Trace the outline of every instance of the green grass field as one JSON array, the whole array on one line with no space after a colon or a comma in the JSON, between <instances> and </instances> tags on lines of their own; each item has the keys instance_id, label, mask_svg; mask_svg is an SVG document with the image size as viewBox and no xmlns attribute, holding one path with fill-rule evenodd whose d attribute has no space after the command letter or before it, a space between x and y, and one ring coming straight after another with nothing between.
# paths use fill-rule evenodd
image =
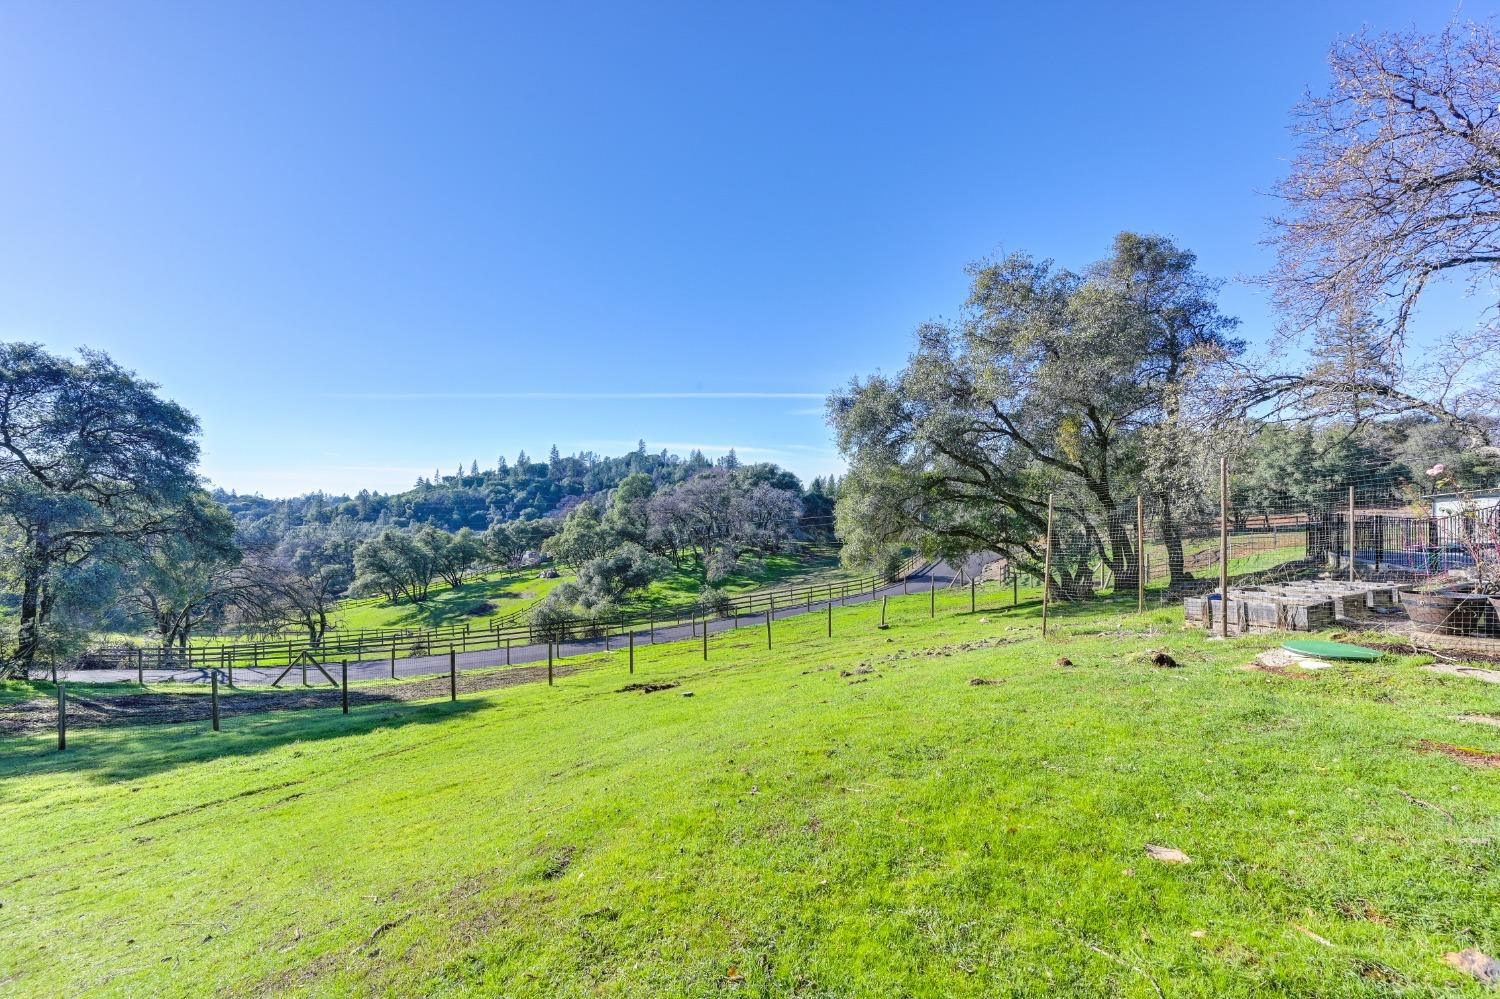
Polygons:
<instances>
[{"instance_id":1,"label":"green grass field","mask_svg":"<svg viewBox=\"0 0 1500 999\"><path fill-rule=\"evenodd\" d=\"M1286 676L1241 669L1271 638L1218 641L1182 629L1180 607L1137 616L1109 601L1058 609L1055 638L1039 640L1035 603L1007 612L1009 593L991 590L971 616L966 593L944 594L929 622L926 593L892 601L893 628L876 631L877 607L837 608L833 640L821 615L778 623L772 652L757 628L715 638L708 663L694 644L640 649L633 679L620 652L559 681L441 703L234 718L217 737L201 725L76 731L65 755L40 736L0 748L0 991L14 995L193 995L816 996L1359 996L1491 994L1442 960L1465 946L1500 953L1500 771L1453 760L1422 740L1500 751L1500 729L1454 719L1461 714L1500 715L1500 687L1420 670L1416 656ZM1193 862L1172 866L1146 857L1147 843L1182 849ZM619 692L629 679L678 683L657 693ZM1144 650L1167 649L1184 668L1152 667Z\"/></svg>"}]
</instances>

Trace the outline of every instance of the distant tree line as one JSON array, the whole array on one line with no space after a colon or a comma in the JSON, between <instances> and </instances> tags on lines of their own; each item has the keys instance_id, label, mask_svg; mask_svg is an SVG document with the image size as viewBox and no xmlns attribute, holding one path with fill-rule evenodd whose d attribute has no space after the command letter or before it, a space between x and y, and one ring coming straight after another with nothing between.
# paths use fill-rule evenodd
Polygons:
<instances>
[{"instance_id":1,"label":"distant tree line","mask_svg":"<svg viewBox=\"0 0 1500 999\"><path fill-rule=\"evenodd\" d=\"M319 494L274 501L204 490L196 473L198 421L149 383L97 351L82 350L76 360L54 356L33 343L0 344L0 570L6 581L0 614L7 636L0 650L0 677L28 676L38 662L66 660L102 633L149 633L164 645L185 647L194 635L225 628L272 633L292 626L320 644L338 600L357 593L421 603L438 583L458 587L485 568L515 565L542 552L579 569L582 591L615 600L661 574L663 553L679 539L689 550L670 549L671 561L698 560L706 580L795 536L831 538L831 519L802 524L801 484L774 466L741 466L731 453L715 464L696 451L688 459L639 449L619 458L550 455L546 464L525 457L482 473L475 462L451 476L423 480L408 493L334 498ZM810 508L827 510L837 485L818 479ZM597 501L609 514L595 529L588 523Z\"/></svg>"}]
</instances>

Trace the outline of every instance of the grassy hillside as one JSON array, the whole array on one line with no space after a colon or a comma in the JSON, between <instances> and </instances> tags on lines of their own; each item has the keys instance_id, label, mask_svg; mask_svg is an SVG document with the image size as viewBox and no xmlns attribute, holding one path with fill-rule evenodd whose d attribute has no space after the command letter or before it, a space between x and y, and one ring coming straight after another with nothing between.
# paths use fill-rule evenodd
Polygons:
<instances>
[{"instance_id":1,"label":"grassy hillside","mask_svg":"<svg viewBox=\"0 0 1500 999\"><path fill-rule=\"evenodd\" d=\"M1242 668L1270 639L1213 640L1180 630L1180 608L1136 616L1097 606L1059 612L1060 637L1039 641L1034 607L967 614L967 594L945 595L930 622L925 594L892 601L894 628L875 630L876 607L839 609L831 641L821 615L778 624L772 652L758 628L716 638L707 664L693 645L640 649L634 679L618 653L561 680L442 703L232 718L217 738L202 726L79 731L66 755L36 737L0 748L0 981L13 995L91 994L645 996L1325 995L1486 994L1441 958L1467 946L1500 953L1500 780L1435 748L1440 743L1500 751L1500 729L1456 720L1459 714L1500 715L1500 687L1420 670L1413 656L1285 676ZM1146 857L1147 843L1184 850L1193 863L1170 865ZM656 693L620 692L628 679L677 683ZM1140 653L1167 648L1184 668L1156 668Z\"/></svg>"},{"instance_id":2,"label":"grassy hillside","mask_svg":"<svg viewBox=\"0 0 1500 999\"><path fill-rule=\"evenodd\" d=\"M455 588L444 585L434 586L429 600L422 604L393 604L381 597L342 601L332 621L340 629L418 627L437 627L468 622L479 628L495 619L527 609L544 598L551 589L573 577L567 574L555 579L541 579L539 569L490 573ZM822 581L842 577L836 551L830 549L814 549L768 558L756 571L732 575L717 585L733 594L767 586L779 586L816 579ZM633 601L641 606L674 606L695 600L702 586L701 578L687 566L657 581Z\"/></svg>"}]
</instances>

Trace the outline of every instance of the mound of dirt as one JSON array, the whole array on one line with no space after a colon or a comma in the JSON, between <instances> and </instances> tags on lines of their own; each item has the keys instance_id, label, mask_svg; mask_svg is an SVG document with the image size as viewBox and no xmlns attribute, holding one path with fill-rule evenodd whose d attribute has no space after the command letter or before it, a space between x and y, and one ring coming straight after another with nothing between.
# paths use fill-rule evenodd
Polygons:
<instances>
[{"instance_id":1,"label":"mound of dirt","mask_svg":"<svg viewBox=\"0 0 1500 999\"><path fill-rule=\"evenodd\" d=\"M649 693L672 689L680 685L676 682L659 682L653 683L640 682L629 684L621 688L616 692L634 692Z\"/></svg>"}]
</instances>

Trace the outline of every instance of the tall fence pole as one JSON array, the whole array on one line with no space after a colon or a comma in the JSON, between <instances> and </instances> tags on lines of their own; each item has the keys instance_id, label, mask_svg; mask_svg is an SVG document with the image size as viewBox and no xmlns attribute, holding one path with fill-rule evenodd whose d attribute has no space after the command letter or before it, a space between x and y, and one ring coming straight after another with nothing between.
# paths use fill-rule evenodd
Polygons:
<instances>
[{"instance_id":1,"label":"tall fence pole","mask_svg":"<svg viewBox=\"0 0 1500 999\"><path fill-rule=\"evenodd\" d=\"M1220 607L1221 615L1220 636L1227 638L1229 613L1228 598L1228 579L1229 529L1228 512L1229 508L1228 487L1227 456L1221 456L1221 477L1220 544Z\"/></svg>"},{"instance_id":2,"label":"tall fence pole","mask_svg":"<svg viewBox=\"0 0 1500 999\"><path fill-rule=\"evenodd\" d=\"M341 690L342 712L346 716L349 712L348 666L348 660L346 659L341 662Z\"/></svg>"},{"instance_id":3,"label":"tall fence pole","mask_svg":"<svg viewBox=\"0 0 1500 999\"><path fill-rule=\"evenodd\" d=\"M1145 548L1143 497L1138 494L1136 507L1137 533L1137 581L1138 613L1144 612L1145 606L1146 561Z\"/></svg>"},{"instance_id":4,"label":"tall fence pole","mask_svg":"<svg viewBox=\"0 0 1500 999\"><path fill-rule=\"evenodd\" d=\"M220 731L220 720L218 690L218 669L211 669L211 720L212 730L216 732Z\"/></svg>"},{"instance_id":5,"label":"tall fence pole","mask_svg":"<svg viewBox=\"0 0 1500 999\"><path fill-rule=\"evenodd\" d=\"M977 581L972 575L970 579L971 614L976 612L977 592L976 594Z\"/></svg>"},{"instance_id":6,"label":"tall fence pole","mask_svg":"<svg viewBox=\"0 0 1500 999\"><path fill-rule=\"evenodd\" d=\"M767 644L768 651L772 648L772 610L768 608L765 613L765 617Z\"/></svg>"},{"instance_id":7,"label":"tall fence pole","mask_svg":"<svg viewBox=\"0 0 1500 999\"><path fill-rule=\"evenodd\" d=\"M505 640L506 664L508 666L512 665L511 658L511 640L508 636Z\"/></svg>"},{"instance_id":8,"label":"tall fence pole","mask_svg":"<svg viewBox=\"0 0 1500 999\"><path fill-rule=\"evenodd\" d=\"M935 618L935 597L936 587L935 564L929 568L929 591L930 601L929 614L930 618Z\"/></svg>"},{"instance_id":9,"label":"tall fence pole","mask_svg":"<svg viewBox=\"0 0 1500 999\"><path fill-rule=\"evenodd\" d=\"M1356 579L1355 564L1355 547L1356 543L1355 520L1355 487L1351 484L1348 489L1348 548L1349 556L1348 579L1352 582Z\"/></svg>"},{"instance_id":10,"label":"tall fence pole","mask_svg":"<svg viewBox=\"0 0 1500 999\"><path fill-rule=\"evenodd\" d=\"M705 615L702 631L702 660L707 661L709 657L709 649L708 645L709 631L709 618Z\"/></svg>"},{"instance_id":11,"label":"tall fence pole","mask_svg":"<svg viewBox=\"0 0 1500 999\"><path fill-rule=\"evenodd\" d=\"M888 627L887 619L888 595L882 595L880 627L882 630Z\"/></svg>"},{"instance_id":12,"label":"tall fence pole","mask_svg":"<svg viewBox=\"0 0 1500 999\"><path fill-rule=\"evenodd\" d=\"M450 684L450 701L456 701L457 697L456 682L456 653L454 648L450 646L449 654L450 666L449 674Z\"/></svg>"},{"instance_id":13,"label":"tall fence pole","mask_svg":"<svg viewBox=\"0 0 1500 999\"><path fill-rule=\"evenodd\" d=\"M628 661L629 673L633 676L634 668L634 633L632 631L628 633Z\"/></svg>"},{"instance_id":14,"label":"tall fence pole","mask_svg":"<svg viewBox=\"0 0 1500 999\"><path fill-rule=\"evenodd\" d=\"M137 648L136 653L136 662L138 678L138 684L144 686L143 650Z\"/></svg>"},{"instance_id":15,"label":"tall fence pole","mask_svg":"<svg viewBox=\"0 0 1500 999\"><path fill-rule=\"evenodd\" d=\"M831 598L827 606L827 636L831 638L833 635L833 606Z\"/></svg>"},{"instance_id":16,"label":"tall fence pole","mask_svg":"<svg viewBox=\"0 0 1500 999\"><path fill-rule=\"evenodd\" d=\"M64 683L60 682L57 685L57 696L58 700L57 717L58 749L63 752L66 748L66 692Z\"/></svg>"},{"instance_id":17,"label":"tall fence pole","mask_svg":"<svg viewBox=\"0 0 1500 999\"><path fill-rule=\"evenodd\" d=\"M389 665L390 671L390 678L394 680L397 676L396 669L396 662L397 642L393 637L391 645Z\"/></svg>"},{"instance_id":18,"label":"tall fence pole","mask_svg":"<svg viewBox=\"0 0 1500 999\"><path fill-rule=\"evenodd\" d=\"M1048 619L1050 600L1050 571L1052 551L1053 517L1054 502L1053 494L1049 493L1048 500L1044 561L1044 577L1042 581L1043 592L1042 613L1042 636L1046 638L1048 627Z\"/></svg>"}]
</instances>

